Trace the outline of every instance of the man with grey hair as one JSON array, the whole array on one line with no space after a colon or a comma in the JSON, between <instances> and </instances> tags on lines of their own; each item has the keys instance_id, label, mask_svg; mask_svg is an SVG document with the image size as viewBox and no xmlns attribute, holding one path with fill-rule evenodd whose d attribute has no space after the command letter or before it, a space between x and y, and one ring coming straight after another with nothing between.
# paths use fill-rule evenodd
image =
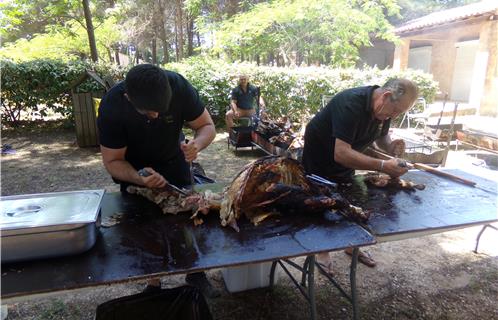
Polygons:
<instances>
[{"instance_id":1,"label":"man with grey hair","mask_svg":"<svg viewBox=\"0 0 498 320\"><path fill-rule=\"evenodd\" d=\"M388 134L391 120L409 109L414 103L418 96L418 89L414 83L406 79L391 79L383 87L375 86L359 87L345 90L335 95L325 107L316 114L306 127L303 155L303 164L307 173L319 175L334 181L342 181L347 180L354 174L354 170L372 170L382 172L394 177L398 177L406 173L408 169L404 167L399 167L397 159L381 160L370 157L361 152L374 143L388 153L395 156L400 155L404 152L405 144L402 139L392 140ZM360 253L359 260L370 267L375 266L375 262L365 254ZM318 259L324 261L325 267L330 269L330 259L325 256L318 255ZM351 250L345 252L350 254Z\"/></svg>"}]
</instances>

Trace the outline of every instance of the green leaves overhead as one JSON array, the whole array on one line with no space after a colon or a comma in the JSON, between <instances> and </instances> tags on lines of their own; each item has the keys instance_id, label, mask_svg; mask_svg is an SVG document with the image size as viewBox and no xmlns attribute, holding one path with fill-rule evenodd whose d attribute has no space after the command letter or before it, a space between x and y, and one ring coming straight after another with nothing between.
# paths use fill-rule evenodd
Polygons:
<instances>
[{"instance_id":1,"label":"green leaves overhead","mask_svg":"<svg viewBox=\"0 0 498 320\"><path fill-rule=\"evenodd\" d=\"M394 36L391 31L391 27L384 15L396 15L399 10L394 0L358 0L354 1L344 0L278 0L254 5L251 10L236 15L218 25L213 25L211 30L214 34L212 52L234 59L242 55L265 55L276 52L286 61L293 60L293 56L299 55L311 64L315 62L341 66L349 66L353 65L358 55L358 47L365 45L369 45L371 36L392 40Z\"/></svg>"}]
</instances>

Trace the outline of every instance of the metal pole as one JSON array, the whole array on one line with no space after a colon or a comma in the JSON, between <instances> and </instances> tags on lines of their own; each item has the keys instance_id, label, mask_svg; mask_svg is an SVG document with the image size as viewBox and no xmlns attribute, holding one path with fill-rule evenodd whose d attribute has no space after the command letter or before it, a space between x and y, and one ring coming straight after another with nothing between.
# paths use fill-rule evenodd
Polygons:
<instances>
[{"instance_id":1,"label":"metal pole","mask_svg":"<svg viewBox=\"0 0 498 320\"><path fill-rule=\"evenodd\" d=\"M350 278L351 292L351 296L353 311L353 319L356 320L359 318L358 309L357 297L356 282L356 271L358 259L359 252L359 248L358 247L354 247L353 249L351 266L350 269Z\"/></svg>"},{"instance_id":2,"label":"metal pole","mask_svg":"<svg viewBox=\"0 0 498 320\"><path fill-rule=\"evenodd\" d=\"M314 277L315 257L316 256L313 255L309 256L309 263L308 268L309 266L308 275L308 292L310 307L311 314L311 318L312 320L316 320L316 312L315 292L314 285L315 287Z\"/></svg>"},{"instance_id":3,"label":"metal pole","mask_svg":"<svg viewBox=\"0 0 498 320\"><path fill-rule=\"evenodd\" d=\"M273 261L271 268L270 277L270 287L272 288L274 284L274 277L277 264L278 260L277 261Z\"/></svg>"},{"instance_id":4,"label":"metal pole","mask_svg":"<svg viewBox=\"0 0 498 320\"><path fill-rule=\"evenodd\" d=\"M304 271L302 273L301 285L304 287L306 287L306 279L308 270L309 262L309 261L310 258L308 256L305 260L303 267Z\"/></svg>"}]
</instances>

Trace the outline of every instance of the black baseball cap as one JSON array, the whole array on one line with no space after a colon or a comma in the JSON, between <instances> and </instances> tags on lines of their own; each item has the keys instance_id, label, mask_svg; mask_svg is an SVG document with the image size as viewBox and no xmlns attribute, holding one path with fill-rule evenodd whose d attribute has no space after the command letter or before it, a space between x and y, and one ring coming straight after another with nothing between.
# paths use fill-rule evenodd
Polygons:
<instances>
[{"instance_id":1,"label":"black baseball cap","mask_svg":"<svg viewBox=\"0 0 498 320\"><path fill-rule=\"evenodd\" d=\"M168 111L171 99L172 93L167 74L165 70L151 64L140 64L130 69L125 78L125 86L128 97L134 107L138 109L163 113Z\"/></svg>"}]
</instances>

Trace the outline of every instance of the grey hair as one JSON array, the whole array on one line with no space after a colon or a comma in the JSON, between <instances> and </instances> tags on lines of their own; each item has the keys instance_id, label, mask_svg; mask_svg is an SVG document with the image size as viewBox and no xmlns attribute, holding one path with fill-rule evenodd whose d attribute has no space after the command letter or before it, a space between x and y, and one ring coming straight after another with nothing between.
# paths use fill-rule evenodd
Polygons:
<instances>
[{"instance_id":1,"label":"grey hair","mask_svg":"<svg viewBox=\"0 0 498 320\"><path fill-rule=\"evenodd\" d=\"M400 100L403 96L407 95L414 100L418 97L419 91L417 86L411 81L406 79L398 78L388 80L383 86L382 89L392 91L391 100L394 102Z\"/></svg>"}]
</instances>

